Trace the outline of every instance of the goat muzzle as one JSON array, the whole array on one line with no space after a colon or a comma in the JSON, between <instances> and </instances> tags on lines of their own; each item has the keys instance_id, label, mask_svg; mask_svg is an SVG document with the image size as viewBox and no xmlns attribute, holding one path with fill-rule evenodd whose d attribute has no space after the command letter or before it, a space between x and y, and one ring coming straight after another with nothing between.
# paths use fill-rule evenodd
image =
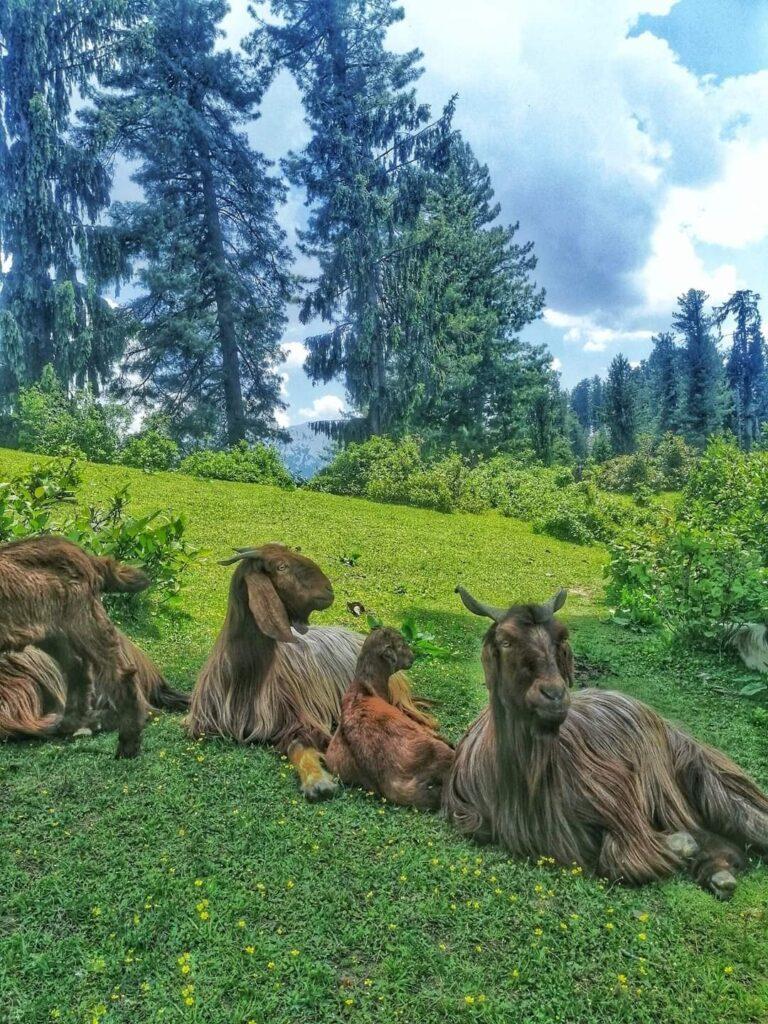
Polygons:
<instances>
[{"instance_id":1,"label":"goat muzzle","mask_svg":"<svg viewBox=\"0 0 768 1024\"><path fill-rule=\"evenodd\" d=\"M526 695L526 703L535 716L539 725L547 731L556 731L566 719L570 705L570 696L567 685L561 679L546 679L535 682Z\"/></svg>"}]
</instances>

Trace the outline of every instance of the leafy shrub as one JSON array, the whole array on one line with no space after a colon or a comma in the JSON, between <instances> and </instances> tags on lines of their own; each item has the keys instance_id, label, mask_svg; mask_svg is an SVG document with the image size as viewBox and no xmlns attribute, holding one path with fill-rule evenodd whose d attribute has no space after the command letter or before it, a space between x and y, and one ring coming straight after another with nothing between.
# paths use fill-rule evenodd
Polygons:
<instances>
[{"instance_id":1,"label":"leafy shrub","mask_svg":"<svg viewBox=\"0 0 768 1024\"><path fill-rule=\"evenodd\" d=\"M93 554L108 555L143 568L154 582L149 596L155 601L168 602L175 598L180 589L184 573L196 558L198 552L184 540L185 522L183 518L156 511L145 516L135 516L130 511L128 489L124 488L111 497L104 506L76 507L73 493L80 479L76 463L72 461L34 465L28 473L0 485L0 543L46 533L56 533L69 538ZM111 606L122 606L137 599L119 595L108 595Z\"/></svg>"},{"instance_id":2,"label":"leafy shrub","mask_svg":"<svg viewBox=\"0 0 768 1024\"><path fill-rule=\"evenodd\" d=\"M686 482L694 464L694 453L681 436L668 433L658 443L648 438L634 454L615 457L593 466L591 472L592 479L604 490L635 495L644 492L658 492L664 490L679 490Z\"/></svg>"},{"instance_id":3,"label":"leafy shrub","mask_svg":"<svg viewBox=\"0 0 768 1024\"><path fill-rule=\"evenodd\" d=\"M510 456L498 456L470 467L456 452L431 461L425 459L417 440L409 436L398 441L377 437L343 449L309 484L312 489L365 497L378 501L408 504L448 512L456 510L475 513L496 509L504 515L532 522L538 531L578 543L602 541L613 535L619 525L636 515L631 507L590 485L574 482L572 471L567 467L548 468L524 466Z\"/></svg>"},{"instance_id":4,"label":"leafy shrub","mask_svg":"<svg viewBox=\"0 0 768 1024\"><path fill-rule=\"evenodd\" d=\"M373 467L380 461L392 455L396 448L396 443L389 438L378 436L361 443L353 443L337 451L332 461L315 475L309 483L309 489L341 495L363 497L368 496L367 489Z\"/></svg>"},{"instance_id":5,"label":"leafy shrub","mask_svg":"<svg viewBox=\"0 0 768 1024\"><path fill-rule=\"evenodd\" d=\"M232 481L266 484L291 489L294 485L292 478L283 465L275 449L260 443L250 445L244 440L225 450L202 449L189 455L180 462L179 470L183 473L200 477Z\"/></svg>"},{"instance_id":6,"label":"leafy shrub","mask_svg":"<svg viewBox=\"0 0 768 1024\"><path fill-rule=\"evenodd\" d=\"M122 464L148 471L159 471L172 469L178 464L180 452L177 442L170 436L165 424L161 419L149 422L142 431L127 438L121 449L119 459Z\"/></svg>"},{"instance_id":7,"label":"leafy shrub","mask_svg":"<svg viewBox=\"0 0 768 1024\"><path fill-rule=\"evenodd\" d=\"M158 510L142 516L134 516L129 509L130 499L128 488L124 487L113 495L103 507L91 506L81 510L62 529L63 533L93 554L111 556L121 561L141 566L152 581L154 597L167 603L179 594L184 573L196 559L197 551L188 544L184 537L186 522L184 518L163 513ZM125 598L111 596L113 603L125 602Z\"/></svg>"},{"instance_id":8,"label":"leafy shrub","mask_svg":"<svg viewBox=\"0 0 768 1024\"><path fill-rule=\"evenodd\" d=\"M50 455L78 455L97 462L115 462L118 453L120 433L129 417L126 411L113 403L100 403L87 388L78 391L70 397L50 365L44 369L40 382L19 390L15 419L17 444L24 450Z\"/></svg>"},{"instance_id":9,"label":"leafy shrub","mask_svg":"<svg viewBox=\"0 0 768 1024\"><path fill-rule=\"evenodd\" d=\"M662 513L660 521L647 519L640 530L636 525L611 543L611 559L608 569L607 599L616 606L618 620L639 626L663 625L674 635L700 643L726 640L736 626L749 621L764 621L768 588L768 452L745 453L727 439L712 440L688 479L681 502L673 513Z\"/></svg>"}]
</instances>

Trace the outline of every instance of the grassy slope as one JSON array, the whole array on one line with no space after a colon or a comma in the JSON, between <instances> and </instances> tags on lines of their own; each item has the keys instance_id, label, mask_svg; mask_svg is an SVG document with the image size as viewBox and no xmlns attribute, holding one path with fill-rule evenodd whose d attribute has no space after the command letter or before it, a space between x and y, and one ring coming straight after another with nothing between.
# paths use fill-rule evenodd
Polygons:
<instances>
[{"instance_id":1,"label":"grassy slope","mask_svg":"<svg viewBox=\"0 0 768 1024\"><path fill-rule=\"evenodd\" d=\"M610 889L570 871L517 863L458 839L438 818L391 807L353 790L327 805L311 806L299 799L290 769L273 751L186 741L177 719L167 717L148 727L143 757L131 763L113 761L114 735L75 742L0 746L0 1020L9 1024L46 1022L284 1022L468 1020L546 1022L748 1022L768 1019L768 872L760 868L745 880L732 904L722 906L684 880L638 891ZM410 611L459 653L453 662L416 665L417 690L440 699L440 718L456 737L485 700L478 656L483 625L461 610L452 589L459 580L490 601L545 597L561 584L577 590L566 606L577 653L614 670L608 684L637 694L725 749L768 784L765 733L750 723L748 709L702 687L700 673L712 665L667 665L648 643L598 621L602 554L533 535L526 526L497 517L453 516L325 496L92 466L82 492L90 501L129 481L138 507L171 507L188 515L190 538L211 550L211 560L195 569L186 592L187 621L158 620L139 637L176 682L189 687L224 615L228 572L214 563L234 545L278 539L300 546L326 568L337 587L337 603L321 619L352 624L344 604L357 598L394 624ZM0 451L0 477L23 468L28 457ZM361 556L353 568L339 560L355 549Z\"/></svg>"}]
</instances>

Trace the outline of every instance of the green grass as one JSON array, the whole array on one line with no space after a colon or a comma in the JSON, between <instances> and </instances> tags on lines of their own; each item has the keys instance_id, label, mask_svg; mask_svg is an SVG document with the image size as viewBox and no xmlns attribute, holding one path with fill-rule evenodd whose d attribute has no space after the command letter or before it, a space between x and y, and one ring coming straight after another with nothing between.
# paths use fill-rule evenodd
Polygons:
<instances>
[{"instance_id":1,"label":"green grass","mask_svg":"<svg viewBox=\"0 0 768 1024\"><path fill-rule=\"evenodd\" d=\"M301 801L291 768L272 750L187 740L176 717L164 717L147 727L143 756L133 763L113 760L115 737L0 747L0 1019L4 1024L194 1022L207 1024L365 1022L640 1022L674 1024L764 1022L768 1019L768 871L759 867L743 881L732 904L721 905L683 879L635 891L609 887L568 870L515 862L496 849L480 849L457 837L439 818L390 806L355 790L319 807ZM190 575L184 601L187 618L157 616L137 636L176 683L189 688L223 618L229 572L214 562L236 545L279 539L302 548L325 568L337 588L337 604L317 620L354 625L345 602L359 599L390 624L411 613L457 654L453 661L417 663L412 673L417 691L440 700L439 715L448 733L456 738L486 700L478 658L483 624L462 610L452 588L460 581L491 602L545 598L561 585L573 588L566 610L578 657L604 673L599 682L638 695L734 756L766 785L766 729L751 721L749 705L716 692L712 680L726 687L735 669L701 658L686 664L651 642L599 621L603 553L534 535L526 525L502 517L441 514L330 496L89 466L81 493L91 502L129 481L137 508L169 507L188 515L190 538L211 553ZM1 451L0 477L21 470L30 457ZM340 559L359 551L353 567Z\"/></svg>"}]
</instances>

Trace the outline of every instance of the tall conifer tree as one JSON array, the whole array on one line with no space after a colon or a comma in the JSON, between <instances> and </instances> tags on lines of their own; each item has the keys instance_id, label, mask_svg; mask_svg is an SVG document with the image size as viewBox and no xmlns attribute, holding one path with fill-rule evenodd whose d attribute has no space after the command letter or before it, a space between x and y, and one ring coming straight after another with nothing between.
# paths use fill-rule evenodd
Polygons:
<instances>
[{"instance_id":1,"label":"tall conifer tree","mask_svg":"<svg viewBox=\"0 0 768 1024\"><path fill-rule=\"evenodd\" d=\"M630 365L624 354L618 354L611 362L605 387L605 400L604 415L614 453L618 455L630 453L634 449L636 428L636 408L633 384L633 373Z\"/></svg>"},{"instance_id":2,"label":"tall conifer tree","mask_svg":"<svg viewBox=\"0 0 768 1024\"><path fill-rule=\"evenodd\" d=\"M768 399L767 390L765 341L762 331L759 303L760 296L751 290L739 290L715 311L715 323L721 328L726 319L733 318L734 327L731 346L726 362L726 378L732 395L733 405L732 427L742 446L750 448L759 435L761 425L766 416Z\"/></svg>"},{"instance_id":3,"label":"tall conifer tree","mask_svg":"<svg viewBox=\"0 0 768 1024\"><path fill-rule=\"evenodd\" d=\"M109 200L109 174L95 152L71 137L70 118L73 91L86 89L92 76L108 67L125 40L129 24L136 17L141 4L125 0L0 0L0 250L6 263L0 270L0 398L7 399L22 383L38 379L47 364L52 364L61 380L83 384L87 379L95 386L109 376L123 341L119 317L102 296L102 284L120 272L120 259L109 230L98 221Z\"/></svg>"},{"instance_id":4,"label":"tall conifer tree","mask_svg":"<svg viewBox=\"0 0 768 1024\"><path fill-rule=\"evenodd\" d=\"M306 121L313 135L305 148L285 161L290 180L305 189L310 212L307 230L301 234L302 252L318 261L319 273L305 299L301 315L306 323L317 317L332 325L330 330L308 340L307 369L313 379L327 381L342 374L352 404L363 415L357 429L362 433L381 433L391 427L396 415L391 379L395 339L387 332L381 308L386 299L384 281L391 264L402 256L405 235L423 206L430 169L444 161L450 134L450 109L431 125L429 108L418 102L412 85L420 74L418 50L399 55L386 49L385 36L391 25L402 18L402 10L391 0L272 0L272 9L281 19L279 25L265 25L255 33L250 45L256 55L268 48L275 61L291 69L302 93Z\"/></svg>"},{"instance_id":5,"label":"tall conifer tree","mask_svg":"<svg viewBox=\"0 0 768 1024\"><path fill-rule=\"evenodd\" d=\"M703 446L710 435L718 430L722 423L722 364L712 333L713 317L704 309L708 296L701 290L691 289L678 298L678 309L673 316L673 326L683 337L685 342L683 364L685 391L685 430L689 440L696 445Z\"/></svg>"},{"instance_id":6,"label":"tall conifer tree","mask_svg":"<svg viewBox=\"0 0 768 1024\"><path fill-rule=\"evenodd\" d=\"M138 328L126 362L127 383L133 394L169 414L178 435L232 442L275 432L275 411L280 405L278 376L275 372L290 283L284 235L276 220L276 205L283 200L284 186L268 173L268 162L250 147L244 128L254 117L268 76L217 44L227 7L223 0L151 0L151 29L147 52L140 50L106 81L111 89L102 93L90 127L139 164L133 179L143 188L144 202L118 205L114 220L129 251L143 260L138 273L141 295L129 304Z\"/></svg>"}]
</instances>

